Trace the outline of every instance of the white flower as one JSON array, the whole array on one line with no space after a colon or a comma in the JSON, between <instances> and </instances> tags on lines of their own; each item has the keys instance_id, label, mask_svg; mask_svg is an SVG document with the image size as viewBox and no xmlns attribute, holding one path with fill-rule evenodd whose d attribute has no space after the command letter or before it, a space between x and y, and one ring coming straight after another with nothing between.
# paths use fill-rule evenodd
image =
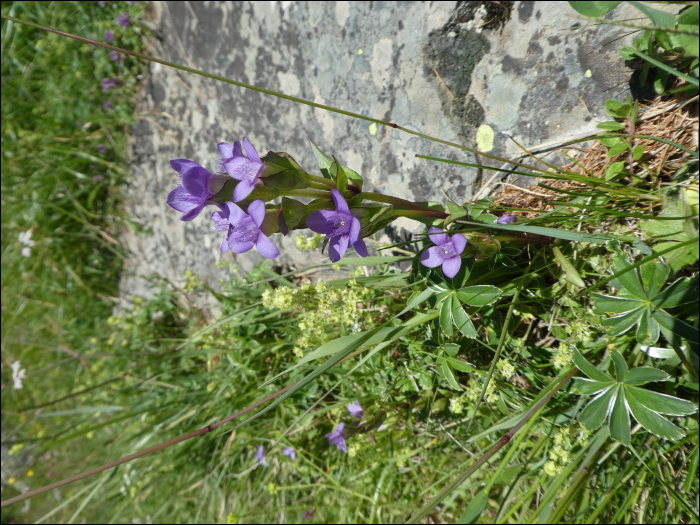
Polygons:
<instances>
[{"instance_id":1,"label":"white flower","mask_svg":"<svg viewBox=\"0 0 700 525\"><path fill-rule=\"evenodd\" d=\"M13 374L14 389L21 389L23 386L23 381L26 377L26 370L21 368L21 363L19 360L14 362L11 366Z\"/></svg>"},{"instance_id":2,"label":"white flower","mask_svg":"<svg viewBox=\"0 0 700 525\"><path fill-rule=\"evenodd\" d=\"M32 240L31 240L33 233L31 229L29 231L23 232L19 234L19 239L20 243L21 243L28 247L34 247L36 243Z\"/></svg>"},{"instance_id":3,"label":"white flower","mask_svg":"<svg viewBox=\"0 0 700 525\"><path fill-rule=\"evenodd\" d=\"M31 248L29 247L23 247L21 251L22 256L26 258L29 258L31 255Z\"/></svg>"}]
</instances>

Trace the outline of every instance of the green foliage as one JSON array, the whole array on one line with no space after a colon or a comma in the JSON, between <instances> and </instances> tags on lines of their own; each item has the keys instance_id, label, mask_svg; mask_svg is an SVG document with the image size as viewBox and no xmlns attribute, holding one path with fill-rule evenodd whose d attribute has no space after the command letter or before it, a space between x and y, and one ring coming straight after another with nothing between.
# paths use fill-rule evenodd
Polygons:
<instances>
[{"instance_id":1,"label":"green foliage","mask_svg":"<svg viewBox=\"0 0 700 525\"><path fill-rule=\"evenodd\" d=\"M616 378L596 368L583 357L578 350L574 349L574 363L589 379L576 379L575 388L579 393L587 395L596 395L579 416L579 420L590 430L595 430L609 419L610 435L624 444L629 446L631 441L630 414L648 431L660 437L672 440L679 440L686 436L684 432L661 415L684 416L694 414L698 409L692 402L674 397L639 388L639 386L652 382L668 380L670 376L661 370L649 367L639 367L630 370L621 354L614 349L611 356Z\"/></svg>"}]
</instances>

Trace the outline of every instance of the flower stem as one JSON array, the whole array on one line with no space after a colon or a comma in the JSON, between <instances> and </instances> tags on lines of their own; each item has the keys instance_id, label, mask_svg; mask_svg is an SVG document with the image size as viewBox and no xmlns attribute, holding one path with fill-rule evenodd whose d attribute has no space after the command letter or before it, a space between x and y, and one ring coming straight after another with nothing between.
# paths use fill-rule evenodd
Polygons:
<instances>
[{"instance_id":1,"label":"flower stem","mask_svg":"<svg viewBox=\"0 0 700 525\"><path fill-rule=\"evenodd\" d=\"M312 181L311 183L310 181L309 187L313 189L317 189L327 191L329 190L329 186L324 184L317 183Z\"/></svg>"},{"instance_id":2,"label":"flower stem","mask_svg":"<svg viewBox=\"0 0 700 525\"><path fill-rule=\"evenodd\" d=\"M280 196L295 197L300 197L319 198L326 199L330 200L332 198L330 193L327 191L301 189L299 190L292 190L280 192Z\"/></svg>"},{"instance_id":3,"label":"flower stem","mask_svg":"<svg viewBox=\"0 0 700 525\"><path fill-rule=\"evenodd\" d=\"M312 182L314 182L325 185L330 186L334 188L336 187L336 183L329 179L327 179L323 177L314 176L307 173L306 174Z\"/></svg>"},{"instance_id":4,"label":"flower stem","mask_svg":"<svg viewBox=\"0 0 700 525\"><path fill-rule=\"evenodd\" d=\"M388 196L376 193L368 192L362 192L363 199L366 200L394 205L410 209L424 212L428 212L436 215L429 215L442 219L447 218L449 214L442 212L396 197Z\"/></svg>"},{"instance_id":5,"label":"flower stem","mask_svg":"<svg viewBox=\"0 0 700 525\"><path fill-rule=\"evenodd\" d=\"M394 215L404 217L424 217L442 219L444 218L444 213L436 211L410 210L394 210Z\"/></svg>"}]
</instances>

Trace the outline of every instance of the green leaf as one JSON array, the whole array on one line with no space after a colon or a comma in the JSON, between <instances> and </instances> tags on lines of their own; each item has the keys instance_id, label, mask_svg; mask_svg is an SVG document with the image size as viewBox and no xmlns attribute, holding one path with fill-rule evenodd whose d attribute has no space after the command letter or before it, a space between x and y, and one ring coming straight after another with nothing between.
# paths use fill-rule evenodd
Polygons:
<instances>
[{"instance_id":1,"label":"green leaf","mask_svg":"<svg viewBox=\"0 0 700 525\"><path fill-rule=\"evenodd\" d=\"M458 344L450 343L446 343L442 347L446 354L451 357L455 356L459 351L460 348Z\"/></svg>"},{"instance_id":2,"label":"green leaf","mask_svg":"<svg viewBox=\"0 0 700 525\"><path fill-rule=\"evenodd\" d=\"M684 416L694 414L697 410L695 404L690 401L640 388L633 386L627 386L628 397L633 396L636 401L650 410L663 414L678 416Z\"/></svg>"},{"instance_id":3,"label":"green leaf","mask_svg":"<svg viewBox=\"0 0 700 525\"><path fill-rule=\"evenodd\" d=\"M622 298L611 296L594 293L591 294L595 300L595 306L594 313L601 315L607 313L618 314L631 311L644 305L640 301L633 299Z\"/></svg>"},{"instance_id":4,"label":"green leaf","mask_svg":"<svg viewBox=\"0 0 700 525\"><path fill-rule=\"evenodd\" d=\"M344 170L338 161L333 157L334 161L335 161L330 170L335 170L336 174L336 179L337 188L340 193L344 195L346 193L348 185L348 180Z\"/></svg>"},{"instance_id":5,"label":"green leaf","mask_svg":"<svg viewBox=\"0 0 700 525\"><path fill-rule=\"evenodd\" d=\"M647 296L641 283L636 269L634 270L628 271L618 277L618 279L622 286L631 294L641 300L646 300ZM615 274L630 267L631 265L624 256L618 255L615 258Z\"/></svg>"},{"instance_id":6,"label":"green leaf","mask_svg":"<svg viewBox=\"0 0 700 525\"><path fill-rule=\"evenodd\" d=\"M593 380L606 383L615 381L608 375L600 371L584 358L580 353L577 348L574 347L573 361L576 367L587 376Z\"/></svg>"},{"instance_id":7,"label":"green leaf","mask_svg":"<svg viewBox=\"0 0 700 525\"><path fill-rule=\"evenodd\" d=\"M463 259L459 270L457 274L452 278L445 278L445 281L450 285L451 289L456 290L462 288L469 278L474 265L475 260L474 257L468 257L470 258Z\"/></svg>"},{"instance_id":8,"label":"green leaf","mask_svg":"<svg viewBox=\"0 0 700 525\"><path fill-rule=\"evenodd\" d=\"M311 145L314 154L316 158L319 165L320 170L322 174L325 178L335 180L331 175L331 165L333 164L333 160L322 152L320 150L313 141L309 141Z\"/></svg>"},{"instance_id":9,"label":"green leaf","mask_svg":"<svg viewBox=\"0 0 700 525\"><path fill-rule=\"evenodd\" d=\"M478 285L476 286L465 287L460 289L456 292L459 299L465 304L472 306L485 306L494 302L502 295L502 291L498 287L487 285Z\"/></svg>"},{"instance_id":10,"label":"green leaf","mask_svg":"<svg viewBox=\"0 0 700 525\"><path fill-rule=\"evenodd\" d=\"M623 387L617 387L617 395L615 400L610 418L610 432L612 437L626 445L630 444L631 433L629 416L625 402L625 397Z\"/></svg>"},{"instance_id":11,"label":"green leaf","mask_svg":"<svg viewBox=\"0 0 700 525\"><path fill-rule=\"evenodd\" d=\"M590 395L599 393L609 388L615 384L612 380L607 382L592 381L591 379L575 377L572 391L578 394L585 395Z\"/></svg>"},{"instance_id":12,"label":"green leaf","mask_svg":"<svg viewBox=\"0 0 700 525\"><path fill-rule=\"evenodd\" d=\"M633 160L637 161L641 159L643 157L645 150L645 146L643 145L638 145L633 148L632 152L633 156Z\"/></svg>"},{"instance_id":13,"label":"green leaf","mask_svg":"<svg viewBox=\"0 0 700 525\"><path fill-rule=\"evenodd\" d=\"M264 185L282 191L290 191L296 189L304 189L309 186L310 180L307 174L303 171L292 169L285 170L261 179Z\"/></svg>"},{"instance_id":14,"label":"green leaf","mask_svg":"<svg viewBox=\"0 0 700 525\"><path fill-rule=\"evenodd\" d=\"M700 6L696 4L681 13L678 17L678 25L690 25L697 32L700 21Z\"/></svg>"},{"instance_id":15,"label":"green leaf","mask_svg":"<svg viewBox=\"0 0 700 525\"><path fill-rule=\"evenodd\" d=\"M676 250L664 256L664 258L671 267L674 272L678 271L685 266L692 264L698 260L700 252L698 245L691 245L682 250ZM652 248L654 252L660 252L673 246L677 242L663 242L656 245ZM683 240L688 239L685 236Z\"/></svg>"},{"instance_id":16,"label":"green leaf","mask_svg":"<svg viewBox=\"0 0 700 525\"><path fill-rule=\"evenodd\" d=\"M488 501L488 492L482 488L470 502L460 518L458 523L463 524L471 524L476 522L480 517L485 508ZM584 4L588 2L580 2Z\"/></svg>"},{"instance_id":17,"label":"green leaf","mask_svg":"<svg viewBox=\"0 0 700 525\"><path fill-rule=\"evenodd\" d=\"M568 1L569 5L580 14L589 17L604 17L622 2L620 1Z\"/></svg>"},{"instance_id":18,"label":"green leaf","mask_svg":"<svg viewBox=\"0 0 700 525\"><path fill-rule=\"evenodd\" d=\"M662 310L657 310L652 313L654 319L662 326L681 337L696 344L700 343L700 337L697 329L687 324L681 320L670 315Z\"/></svg>"},{"instance_id":19,"label":"green leaf","mask_svg":"<svg viewBox=\"0 0 700 525\"><path fill-rule=\"evenodd\" d=\"M282 197L282 213L287 230L286 232L282 230L282 225L279 226L283 234L287 235L289 231L295 229L306 215L306 206L302 203L294 199L291 199L287 197Z\"/></svg>"},{"instance_id":20,"label":"green leaf","mask_svg":"<svg viewBox=\"0 0 700 525\"><path fill-rule=\"evenodd\" d=\"M452 310L452 303L453 297L450 293L443 302L440 311L439 320L441 329L447 338L451 338L453 335Z\"/></svg>"},{"instance_id":21,"label":"green leaf","mask_svg":"<svg viewBox=\"0 0 700 525\"><path fill-rule=\"evenodd\" d=\"M655 9L651 7L646 3L630 0L627 2L634 6L649 18L654 26L665 28L674 28L676 24L676 18L673 14Z\"/></svg>"},{"instance_id":22,"label":"green leaf","mask_svg":"<svg viewBox=\"0 0 700 525\"><path fill-rule=\"evenodd\" d=\"M626 104L617 100L609 99L605 103L606 109L612 116L620 118L628 118L629 114L630 104Z\"/></svg>"},{"instance_id":23,"label":"green leaf","mask_svg":"<svg viewBox=\"0 0 700 525\"><path fill-rule=\"evenodd\" d=\"M456 378L452 369L449 363L443 358L439 358L440 363L442 372L445 378L452 389L456 390L461 391L462 389Z\"/></svg>"},{"instance_id":24,"label":"green leaf","mask_svg":"<svg viewBox=\"0 0 700 525\"><path fill-rule=\"evenodd\" d=\"M562 252L557 246L553 246L552 249L559 264L564 272L566 280L578 287L585 288L585 284L576 268Z\"/></svg>"},{"instance_id":25,"label":"green leaf","mask_svg":"<svg viewBox=\"0 0 700 525\"><path fill-rule=\"evenodd\" d=\"M662 370L657 368L647 367L638 367L629 371L625 383L627 385L637 386L656 381L665 381L670 377L669 374ZM672 349L671 351L675 356L675 353Z\"/></svg>"},{"instance_id":26,"label":"green leaf","mask_svg":"<svg viewBox=\"0 0 700 525\"><path fill-rule=\"evenodd\" d=\"M628 405L635 419L648 431L658 436L672 440L678 440L683 438L685 434L682 430L657 413L645 407L637 401L635 393L627 398Z\"/></svg>"},{"instance_id":27,"label":"green leaf","mask_svg":"<svg viewBox=\"0 0 700 525\"><path fill-rule=\"evenodd\" d=\"M614 237L603 234L592 234L579 232L547 227L523 225L511 224L512 225L486 224L479 226L472 223L468 223L460 221L460 230L466 229L482 231L491 229L505 231L511 231L529 233L578 242L586 242L602 244L616 239Z\"/></svg>"},{"instance_id":28,"label":"green leaf","mask_svg":"<svg viewBox=\"0 0 700 525\"><path fill-rule=\"evenodd\" d=\"M367 257L354 257L344 258L337 264L352 266L377 266L385 264L390 264L407 261L414 258L410 256L369 256Z\"/></svg>"},{"instance_id":29,"label":"green leaf","mask_svg":"<svg viewBox=\"0 0 700 525\"><path fill-rule=\"evenodd\" d=\"M614 163L606 170L605 179L609 180L613 178L619 174L624 171L625 161L619 161ZM608 152L610 158L614 157L623 153L628 149L627 145L622 140L612 146Z\"/></svg>"},{"instance_id":30,"label":"green leaf","mask_svg":"<svg viewBox=\"0 0 700 525\"><path fill-rule=\"evenodd\" d=\"M477 332L472 322L468 317L462 306L457 299L453 299L452 306L452 317L455 325L462 334L466 337L474 339L477 337Z\"/></svg>"},{"instance_id":31,"label":"green leaf","mask_svg":"<svg viewBox=\"0 0 700 525\"><path fill-rule=\"evenodd\" d=\"M699 281L697 273L695 276L689 279L680 278L674 282L664 290L653 298L652 303L659 308L669 308L697 302L700 293L699 288Z\"/></svg>"},{"instance_id":32,"label":"green leaf","mask_svg":"<svg viewBox=\"0 0 700 525\"><path fill-rule=\"evenodd\" d=\"M621 138L617 135L613 135L607 132L600 134L596 137L600 143L604 145L609 148L613 146L622 142Z\"/></svg>"},{"instance_id":33,"label":"green leaf","mask_svg":"<svg viewBox=\"0 0 700 525\"><path fill-rule=\"evenodd\" d=\"M615 121L608 121L597 124L597 128L612 131L616 131L621 130L626 128L622 123Z\"/></svg>"},{"instance_id":34,"label":"green leaf","mask_svg":"<svg viewBox=\"0 0 700 525\"><path fill-rule=\"evenodd\" d=\"M592 431L597 429L603 424L609 413L611 400L614 400L614 395L618 388L612 385L609 389L602 392L592 400L579 416L579 420L588 430Z\"/></svg>"},{"instance_id":35,"label":"green leaf","mask_svg":"<svg viewBox=\"0 0 700 525\"><path fill-rule=\"evenodd\" d=\"M670 268L666 265L657 261L651 261L639 267L642 284L646 292L647 298L652 299L657 295L665 283L670 273Z\"/></svg>"},{"instance_id":36,"label":"green leaf","mask_svg":"<svg viewBox=\"0 0 700 525\"><path fill-rule=\"evenodd\" d=\"M642 344L652 344L658 341L660 329L658 322L653 318L649 309L646 309L643 316L640 318L636 334L637 341Z\"/></svg>"},{"instance_id":37,"label":"green leaf","mask_svg":"<svg viewBox=\"0 0 700 525\"><path fill-rule=\"evenodd\" d=\"M601 323L604 326L610 326L612 329L609 334L614 336L622 334L626 332L637 324L647 310L646 307L639 307L639 308L617 316L602 320Z\"/></svg>"},{"instance_id":38,"label":"green leaf","mask_svg":"<svg viewBox=\"0 0 700 525\"><path fill-rule=\"evenodd\" d=\"M623 357L617 350L612 350L611 356L616 372L618 382L625 382L629 371L629 369Z\"/></svg>"},{"instance_id":39,"label":"green leaf","mask_svg":"<svg viewBox=\"0 0 700 525\"><path fill-rule=\"evenodd\" d=\"M444 225L446 225L461 217L467 216L467 210L453 202L447 199L447 207L450 215Z\"/></svg>"}]
</instances>

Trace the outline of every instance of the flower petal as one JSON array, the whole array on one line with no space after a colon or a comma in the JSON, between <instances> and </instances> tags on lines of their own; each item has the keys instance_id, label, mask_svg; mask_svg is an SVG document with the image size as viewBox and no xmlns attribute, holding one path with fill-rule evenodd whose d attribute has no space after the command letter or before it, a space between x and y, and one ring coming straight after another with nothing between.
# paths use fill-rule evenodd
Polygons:
<instances>
[{"instance_id":1,"label":"flower petal","mask_svg":"<svg viewBox=\"0 0 700 525\"><path fill-rule=\"evenodd\" d=\"M249 205L247 212L257 227L260 228L265 217L265 203L261 200L256 200Z\"/></svg>"},{"instance_id":2,"label":"flower petal","mask_svg":"<svg viewBox=\"0 0 700 525\"><path fill-rule=\"evenodd\" d=\"M452 235L452 243L455 249L457 254L461 254L464 250L468 242L465 236L459 233Z\"/></svg>"},{"instance_id":3,"label":"flower petal","mask_svg":"<svg viewBox=\"0 0 700 525\"><path fill-rule=\"evenodd\" d=\"M361 228L360 223L358 219L352 216L349 234L349 238L350 244L354 244L359 238Z\"/></svg>"},{"instance_id":4,"label":"flower petal","mask_svg":"<svg viewBox=\"0 0 700 525\"><path fill-rule=\"evenodd\" d=\"M362 257L367 257L368 255L367 248L365 243L363 239L358 239L353 245L353 246L358 254Z\"/></svg>"},{"instance_id":5,"label":"flower petal","mask_svg":"<svg viewBox=\"0 0 700 525\"><path fill-rule=\"evenodd\" d=\"M337 210L342 212L349 213L349 208L345 199L341 193L336 189L332 189L331 192L333 200Z\"/></svg>"},{"instance_id":6,"label":"flower petal","mask_svg":"<svg viewBox=\"0 0 700 525\"><path fill-rule=\"evenodd\" d=\"M241 180L236 186L233 193L233 200L236 202L242 201L251 194L256 184L248 181L249 180Z\"/></svg>"},{"instance_id":7,"label":"flower petal","mask_svg":"<svg viewBox=\"0 0 700 525\"><path fill-rule=\"evenodd\" d=\"M241 143L240 141L235 141L233 147L233 157L239 157L243 156L242 148Z\"/></svg>"},{"instance_id":8,"label":"flower petal","mask_svg":"<svg viewBox=\"0 0 700 525\"><path fill-rule=\"evenodd\" d=\"M320 210L310 214L306 221L306 226L314 232L324 234L328 234L333 231L336 220L340 218L338 212L331 210Z\"/></svg>"},{"instance_id":9,"label":"flower petal","mask_svg":"<svg viewBox=\"0 0 700 525\"><path fill-rule=\"evenodd\" d=\"M229 201L225 203L226 209L225 207L224 213L228 213L227 217L230 223L234 225L238 224L240 222L247 217L246 213L237 205Z\"/></svg>"},{"instance_id":10,"label":"flower petal","mask_svg":"<svg viewBox=\"0 0 700 525\"><path fill-rule=\"evenodd\" d=\"M255 163L262 164L262 162L255 148L252 144L248 139L244 137L243 140L243 147L248 158Z\"/></svg>"},{"instance_id":11,"label":"flower petal","mask_svg":"<svg viewBox=\"0 0 700 525\"><path fill-rule=\"evenodd\" d=\"M279 250L273 242L261 232L258 235L256 242L256 246L259 253L265 257L272 259L276 259L280 254Z\"/></svg>"},{"instance_id":12,"label":"flower petal","mask_svg":"<svg viewBox=\"0 0 700 525\"><path fill-rule=\"evenodd\" d=\"M440 246L445 243L449 241L449 236L442 230L437 228L431 227L429 230L429 238L435 245Z\"/></svg>"},{"instance_id":13,"label":"flower petal","mask_svg":"<svg viewBox=\"0 0 700 525\"><path fill-rule=\"evenodd\" d=\"M183 214L180 218L180 220L185 221L190 221L197 217L201 212L205 206L204 202L202 204L191 210Z\"/></svg>"},{"instance_id":14,"label":"flower petal","mask_svg":"<svg viewBox=\"0 0 700 525\"><path fill-rule=\"evenodd\" d=\"M442 267L444 273L446 277L451 278L455 276L458 272L461 266L461 257L455 256L444 260Z\"/></svg>"},{"instance_id":15,"label":"flower petal","mask_svg":"<svg viewBox=\"0 0 700 525\"><path fill-rule=\"evenodd\" d=\"M245 157L234 157L229 159L224 160L223 164L226 171L232 178L239 180L255 181L263 166L263 165L251 161Z\"/></svg>"},{"instance_id":16,"label":"flower petal","mask_svg":"<svg viewBox=\"0 0 700 525\"><path fill-rule=\"evenodd\" d=\"M226 142L220 142L218 145L218 149L223 159L229 158L234 156L233 153L233 146L230 144Z\"/></svg>"},{"instance_id":17,"label":"flower petal","mask_svg":"<svg viewBox=\"0 0 700 525\"><path fill-rule=\"evenodd\" d=\"M182 186L179 186L169 193L166 201L169 206L178 211L186 214L197 208L203 208L204 200L193 196L185 190ZM188 219L182 219L185 220L190 220L198 215L199 211L197 214Z\"/></svg>"},{"instance_id":18,"label":"flower petal","mask_svg":"<svg viewBox=\"0 0 700 525\"><path fill-rule=\"evenodd\" d=\"M229 237L227 233L223 238L222 243L220 248L221 254L226 253L229 249Z\"/></svg>"},{"instance_id":19,"label":"flower petal","mask_svg":"<svg viewBox=\"0 0 700 525\"><path fill-rule=\"evenodd\" d=\"M329 257L331 261L335 263L341 259L346 253L349 242L348 235L341 235L332 238L330 242L329 251Z\"/></svg>"},{"instance_id":20,"label":"flower petal","mask_svg":"<svg viewBox=\"0 0 700 525\"><path fill-rule=\"evenodd\" d=\"M228 239L229 249L234 253L244 253L250 250L254 247L254 242L242 240L231 235Z\"/></svg>"},{"instance_id":21,"label":"flower petal","mask_svg":"<svg viewBox=\"0 0 700 525\"><path fill-rule=\"evenodd\" d=\"M342 435L343 431L344 433L344 428L345 424L341 422L337 424L336 431L337 432Z\"/></svg>"},{"instance_id":22,"label":"flower petal","mask_svg":"<svg viewBox=\"0 0 700 525\"><path fill-rule=\"evenodd\" d=\"M440 251L439 247L434 246L427 249L421 256L421 263L425 266L430 268L434 268L443 264L444 259Z\"/></svg>"}]
</instances>

